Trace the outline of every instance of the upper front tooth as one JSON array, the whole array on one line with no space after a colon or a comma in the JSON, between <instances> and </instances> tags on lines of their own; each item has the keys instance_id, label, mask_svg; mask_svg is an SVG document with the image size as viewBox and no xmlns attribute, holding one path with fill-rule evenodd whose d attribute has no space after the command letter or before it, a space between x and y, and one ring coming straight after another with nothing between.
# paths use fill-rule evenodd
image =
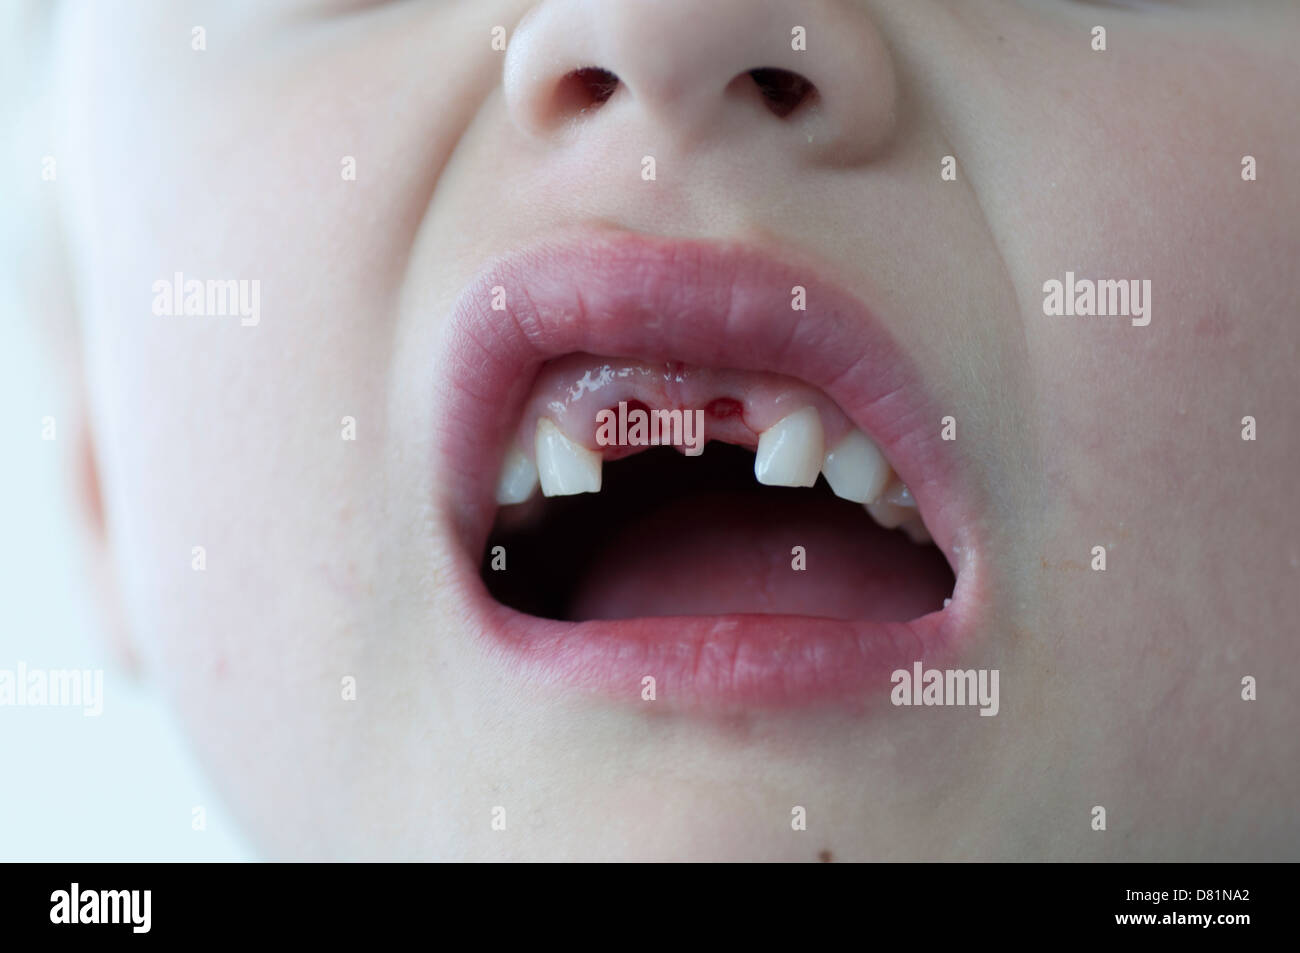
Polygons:
<instances>
[{"instance_id":1,"label":"upper front tooth","mask_svg":"<svg viewBox=\"0 0 1300 953\"><path fill-rule=\"evenodd\" d=\"M536 465L517 447L511 447L503 463L496 492L496 500L499 505L521 504L530 498L537 487L539 477Z\"/></svg>"},{"instance_id":2,"label":"upper front tooth","mask_svg":"<svg viewBox=\"0 0 1300 953\"><path fill-rule=\"evenodd\" d=\"M601 491L603 455L570 440L549 418L540 417L536 432L536 462L543 494L549 497Z\"/></svg>"},{"instance_id":3,"label":"upper front tooth","mask_svg":"<svg viewBox=\"0 0 1300 953\"><path fill-rule=\"evenodd\" d=\"M889 466L880 450L862 431L854 429L824 456L821 469L836 496L860 503L873 502L879 498L892 474Z\"/></svg>"},{"instance_id":4,"label":"upper front tooth","mask_svg":"<svg viewBox=\"0 0 1300 953\"><path fill-rule=\"evenodd\" d=\"M759 482L768 485L799 487L810 487L815 484L823 458L823 432L819 412L813 407L807 407L783 418L760 435L755 458L755 475Z\"/></svg>"}]
</instances>

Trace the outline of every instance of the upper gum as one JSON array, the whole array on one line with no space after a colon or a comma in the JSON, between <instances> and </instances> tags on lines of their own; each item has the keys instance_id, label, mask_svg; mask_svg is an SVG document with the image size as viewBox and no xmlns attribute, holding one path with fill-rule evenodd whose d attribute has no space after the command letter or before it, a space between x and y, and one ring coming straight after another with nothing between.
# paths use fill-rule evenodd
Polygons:
<instances>
[{"instance_id":1,"label":"upper gum","mask_svg":"<svg viewBox=\"0 0 1300 953\"><path fill-rule=\"evenodd\" d=\"M855 427L834 401L817 388L796 379L773 373L683 366L675 362L651 362L573 354L547 363L541 368L528 397L520 423L518 446L530 456L538 418L548 416L569 438L593 450L598 449L595 437L597 411L616 407L620 401L640 401L652 410L705 410L712 401L722 398L736 399L743 407L741 422L705 418L705 436L754 448L759 434L789 414L811 405L818 409L828 450Z\"/></svg>"}]
</instances>

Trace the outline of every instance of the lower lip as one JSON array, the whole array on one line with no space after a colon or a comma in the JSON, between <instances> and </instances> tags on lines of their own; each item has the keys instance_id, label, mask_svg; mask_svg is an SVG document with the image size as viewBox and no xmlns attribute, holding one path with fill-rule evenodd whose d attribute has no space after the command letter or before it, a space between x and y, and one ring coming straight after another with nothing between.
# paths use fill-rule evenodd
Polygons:
<instances>
[{"instance_id":1,"label":"lower lip","mask_svg":"<svg viewBox=\"0 0 1300 953\"><path fill-rule=\"evenodd\" d=\"M677 245L635 237L600 238L576 251L527 256L522 265L479 277L454 320L461 340L478 341L493 327L496 351L485 363L482 349L466 349L474 363L451 369L441 441L447 446L476 447L484 456L462 455L448 476L448 523L464 547L452 579L490 654L521 681L586 690L626 704L672 708L724 712L834 705L859 711L888 702L892 673L921 660L934 664L966 641L979 580L972 542L959 528L968 521L950 453L932 436L900 428L899 400L909 405L912 417L939 417L917 410L923 399L906 359L870 315L843 293L818 285L824 317L810 316L807 336L822 343L815 353L791 345L791 328L744 312L692 310L690 318L657 329L653 344L672 350L671 356L643 353L645 317L625 302L627 287L668 301L743 302L745 295L775 300L797 282L812 285L808 268L792 276L790 267L749 252ZM906 622L876 622L750 614L562 622L524 615L493 600L476 572L495 508L478 475L491 468L491 447L506 440L510 422L501 419L502 393L521 399L526 368L575 350L647 358L670 356L691 363L790 373L822 388L867 431L880 436L901 477L915 488L927 522L958 576L952 600L943 610ZM551 327L482 313L483 291L498 282L526 288L538 315L550 315ZM575 299L586 305L582 322L558 319ZM739 276L747 282L733 295L726 284ZM587 281L580 299L570 282Z\"/></svg>"},{"instance_id":2,"label":"lower lip","mask_svg":"<svg viewBox=\"0 0 1300 953\"><path fill-rule=\"evenodd\" d=\"M908 622L882 623L746 614L671 617L573 623L553 621L525 615L496 603L479 584L479 592L471 598L506 667L526 682L580 689L616 702L639 706L651 701L670 709L713 713L829 706L856 713L882 706L890 698L892 672L910 669L916 660L939 661L956 639L958 597L945 609Z\"/></svg>"}]
</instances>

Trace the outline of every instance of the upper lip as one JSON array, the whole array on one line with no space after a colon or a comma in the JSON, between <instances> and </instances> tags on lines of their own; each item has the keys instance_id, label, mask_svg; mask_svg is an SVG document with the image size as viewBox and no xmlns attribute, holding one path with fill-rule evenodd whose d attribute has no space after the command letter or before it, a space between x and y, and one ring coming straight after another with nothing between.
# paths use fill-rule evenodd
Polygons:
<instances>
[{"instance_id":1,"label":"upper lip","mask_svg":"<svg viewBox=\"0 0 1300 953\"><path fill-rule=\"evenodd\" d=\"M492 263L470 283L452 309L442 343L437 442L441 491L436 510L457 546L453 587L480 614L484 629L511 629L510 639L526 638L516 613L492 601L477 574L495 514L495 477L538 368L549 359L575 352L780 373L821 388L883 451L902 481L911 488L927 527L958 576L953 610L908 623L878 625L880 637L896 647L903 640L917 656L948 648L956 638L954 616L970 618L957 603L975 586L978 563L974 494L950 442L941 439L941 414L915 364L871 308L818 273L817 267L784 251L778 256L743 244L672 240L622 232L598 232L517 252ZM760 686L724 678L733 701L764 694ZM806 311L790 307L795 286L805 288ZM696 702L709 693L696 684L689 693ZM830 688L814 678L806 689ZM537 620L537 626L578 626Z\"/></svg>"}]
</instances>

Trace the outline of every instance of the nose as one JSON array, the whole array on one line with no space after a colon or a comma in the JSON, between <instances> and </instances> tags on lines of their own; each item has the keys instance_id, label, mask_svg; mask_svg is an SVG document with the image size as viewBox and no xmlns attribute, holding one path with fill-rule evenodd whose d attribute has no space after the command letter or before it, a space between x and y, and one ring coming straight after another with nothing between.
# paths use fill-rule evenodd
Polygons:
<instances>
[{"instance_id":1,"label":"nose","mask_svg":"<svg viewBox=\"0 0 1300 953\"><path fill-rule=\"evenodd\" d=\"M897 83L885 42L870 18L856 3L837 0L543 0L522 21L508 44L504 78L506 99L513 122L530 135L545 138L599 136L619 122L652 126L656 141L666 137L680 150L696 149L714 137L741 148L762 136L813 161L842 164L866 161L882 149L893 127Z\"/></svg>"}]
</instances>

